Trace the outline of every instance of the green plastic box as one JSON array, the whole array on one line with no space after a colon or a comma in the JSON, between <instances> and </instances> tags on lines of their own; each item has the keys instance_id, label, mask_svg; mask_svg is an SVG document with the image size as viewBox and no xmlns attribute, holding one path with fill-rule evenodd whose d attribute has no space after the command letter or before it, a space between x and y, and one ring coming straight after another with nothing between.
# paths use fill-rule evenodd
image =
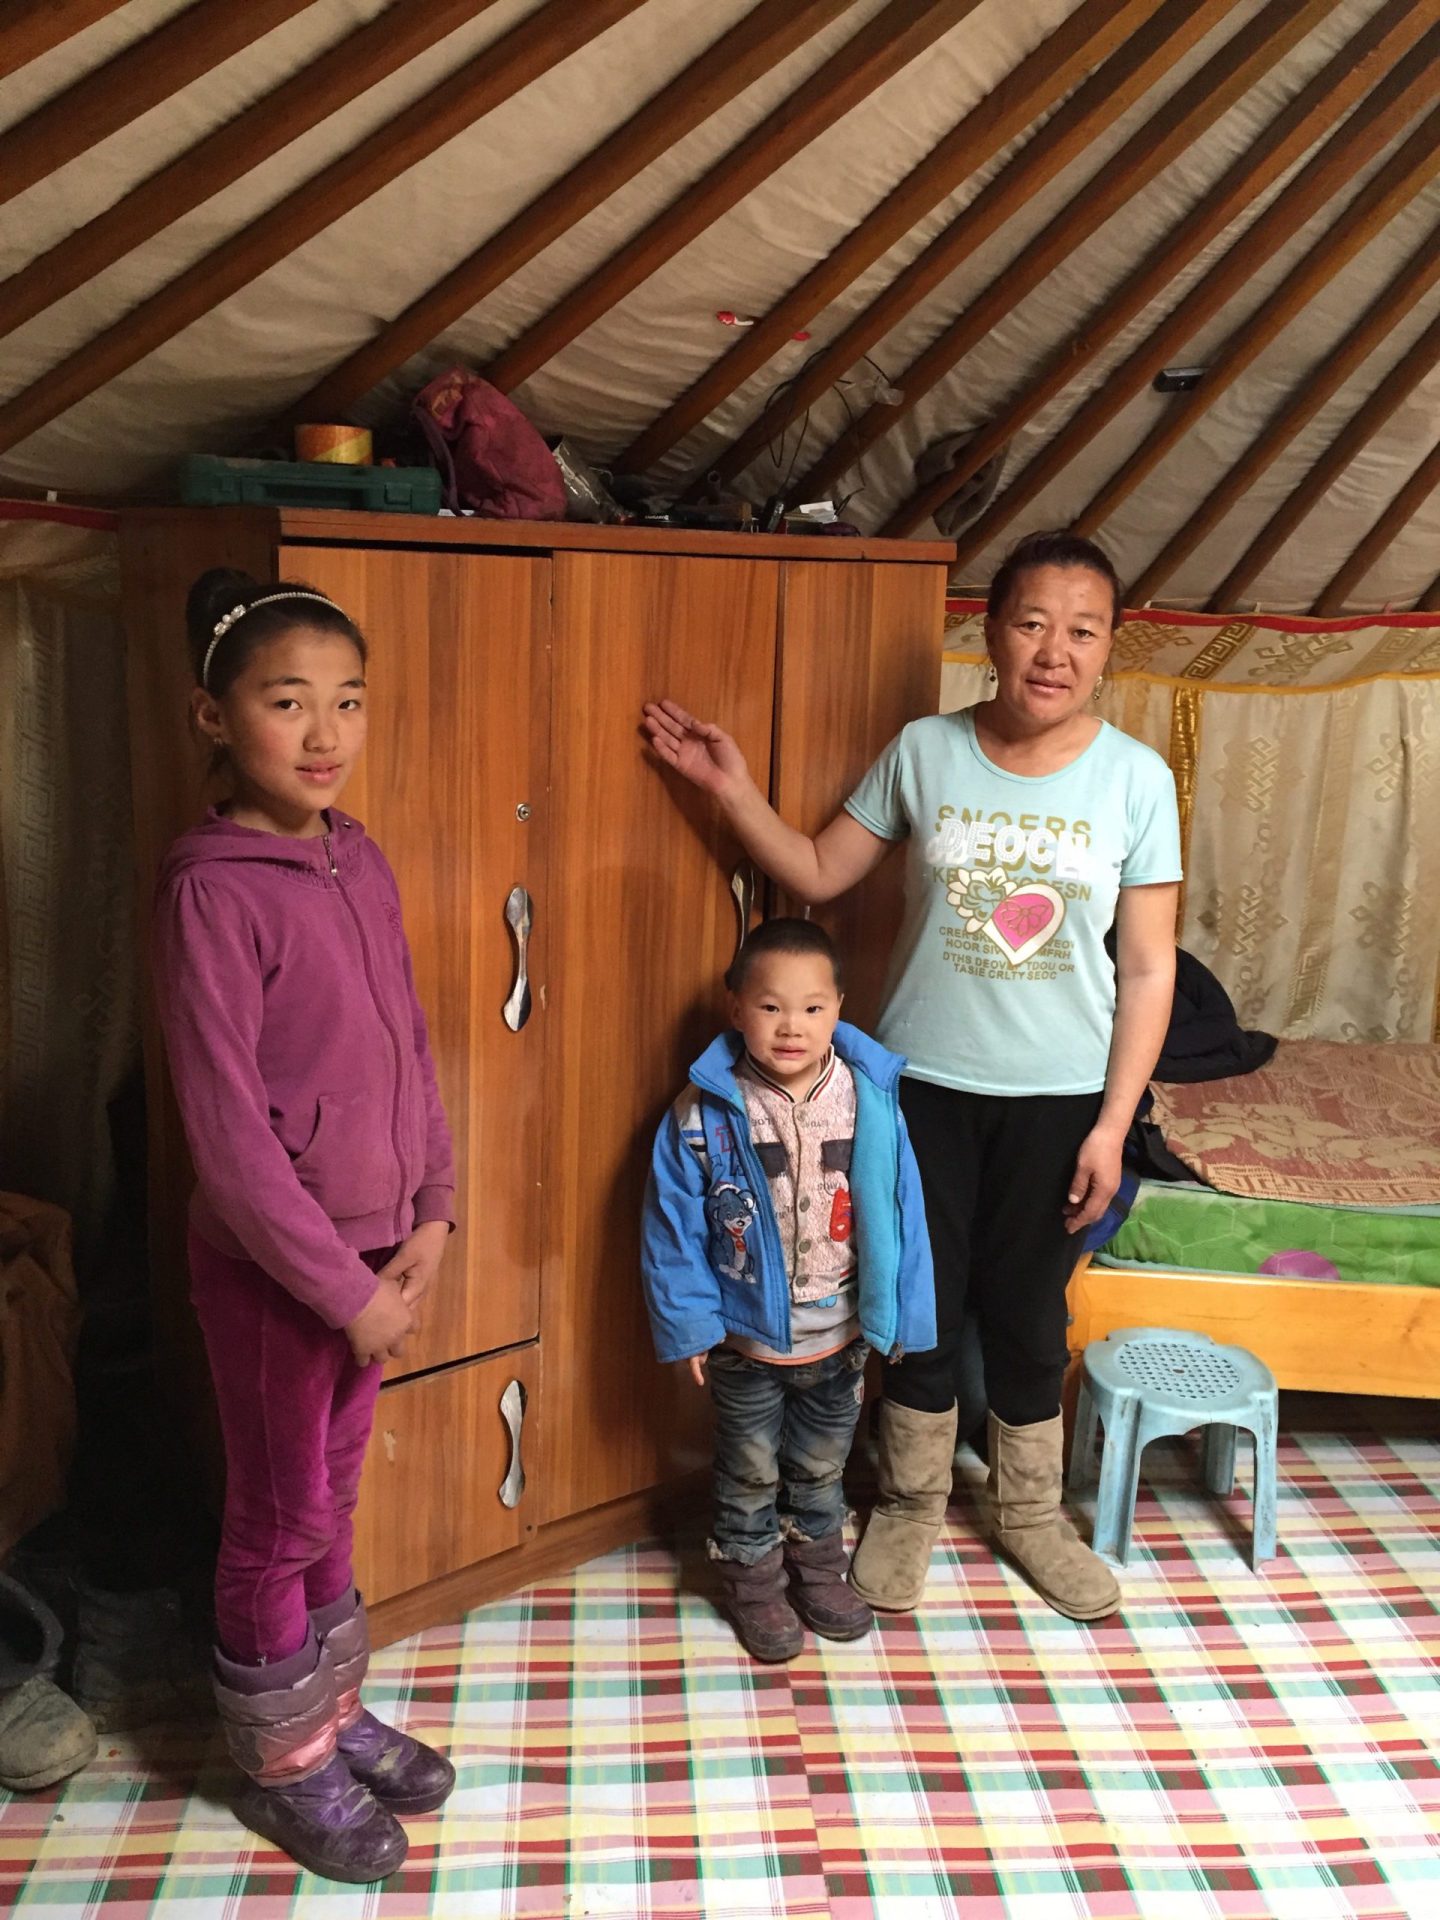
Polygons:
<instances>
[{"instance_id":1,"label":"green plastic box","mask_svg":"<svg viewBox=\"0 0 1440 1920\"><path fill-rule=\"evenodd\" d=\"M429 467L392 468L311 462L290 462L203 455L185 456L179 466L179 495L181 504L207 506L259 505L349 509L392 513L437 514L441 505L440 473Z\"/></svg>"}]
</instances>

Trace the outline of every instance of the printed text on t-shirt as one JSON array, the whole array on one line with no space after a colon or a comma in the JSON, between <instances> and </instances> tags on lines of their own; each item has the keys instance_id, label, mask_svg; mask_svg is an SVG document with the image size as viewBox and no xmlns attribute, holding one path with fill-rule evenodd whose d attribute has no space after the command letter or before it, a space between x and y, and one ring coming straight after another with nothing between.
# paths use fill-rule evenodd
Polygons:
<instances>
[{"instance_id":1,"label":"printed text on t-shirt","mask_svg":"<svg viewBox=\"0 0 1440 1920\"><path fill-rule=\"evenodd\" d=\"M934 866L1028 866L1034 871L1069 880L1086 880L1093 877L1089 822L1021 815L1017 821L1002 813L993 813L987 818L975 817L969 809L940 808L935 830L925 848L926 859Z\"/></svg>"}]
</instances>

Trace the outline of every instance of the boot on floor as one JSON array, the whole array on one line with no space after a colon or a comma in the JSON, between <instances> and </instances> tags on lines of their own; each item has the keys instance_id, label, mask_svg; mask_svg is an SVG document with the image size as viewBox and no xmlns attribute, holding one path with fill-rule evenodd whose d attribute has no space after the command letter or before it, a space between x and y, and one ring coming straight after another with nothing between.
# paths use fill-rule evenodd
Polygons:
<instances>
[{"instance_id":1,"label":"boot on floor","mask_svg":"<svg viewBox=\"0 0 1440 1920\"><path fill-rule=\"evenodd\" d=\"M353 1591L344 1599L312 1614L312 1621L335 1674L339 1752L354 1778L366 1788L380 1805L397 1817L414 1816L440 1807L454 1789L456 1778L452 1763L437 1751L377 1718L360 1704L360 1689L368 1669L370 1651L366 1613L361 1597Z\"/></svg>"},{"instance_id":2,"label":"boot on floor","mask_svg":"<svg viewBox=\"0 0 1440 1920\"><path fill-rule=\"evenodd\" d=\"M802 1622L817 1634L833 1640L848 1641L863 1637L874 1625L873 1611L846 1582L848 1561L842 1533L838 1530L813 1541L791 1537L783 1545L784 1566L789 1580L789 1602Z\"/></svg>"},{"instance_id":3,"label":"boot on floor","mask_svg":"<svg viewBox=\"0 0 1440 1920\"><path fill-rule=\"evenodd\" d=\"M911 1611L924 1591L932 1550L942 1526L951 1491L957 1422L956 1406L942 1413L922 1412L885 1399L880 1406L878 1461L879 1498L851 1564L850 1585L870 1607L887 1611Z\"/></svg>"},{"instance_id":4,"label":"boot on floor","mask_svg":"<svg viewBox=\"0 0 1440 1920\"><path fill-rule=\"evenodd\" d=\"M33 1791L54 1785L87 1765L97 1751L97 1732L91 1720L53 1681L61 1653L62 1629L51 1609L15 1580L0 1573L0 1787L12 1791Z\"/></svg>"},{"instance_id":5,"label":"boot on floor","mask_svg":"<svg viewBox=\"0 0 1440 1920\"><path fill-rule=\"evenodd\" d=\"M768 1663L787 1662L799 1653L804 1643L804 1626L789 1602L781 1547L777 1545L753 1566L726 1558L718 1561L723 1606L744 1648L757 1660Z\"/></svg>"},{"instance_id":6,"label":"boot on floor","mask_svg":"<svg viewBox=\"0 0 1440 1920\"><path fill-rule=\"evenodd\" d=\"M264 1690L266 1668L233 1663L217 1650L215 1696L229 1751L245 1778L233 1808L244 1825L280 1847L301 1865L325 1879L362 1884L384 1880L404 1863L409 1845L402 1827L352 1775L338 1751L335 1679L327 1655L312 1641L316 1665L295 1683Z\"/></svg>"},{"instance_id":7,"label":"boot on floor","mask_svg":"<svg viewBox=\"0 0 1440 1920\"><path fill-rule=\"evenodd\" d=\"M1013 1428L990 1413L988 1423L990 1470L990 1527L996 1545L1055 1611L1078 1621L1093 1621L1114 1612L1120 1604L1120 1590L1112 1570L1076 1536L1061 1508L1063 1429L1062 1417Z\"/></svg>"}]
</instances>

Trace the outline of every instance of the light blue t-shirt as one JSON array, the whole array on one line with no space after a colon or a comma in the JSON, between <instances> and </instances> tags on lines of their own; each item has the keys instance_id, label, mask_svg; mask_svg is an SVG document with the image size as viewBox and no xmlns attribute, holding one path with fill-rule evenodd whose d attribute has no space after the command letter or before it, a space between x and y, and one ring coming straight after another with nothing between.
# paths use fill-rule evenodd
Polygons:
<instances>
[{"instance_id":1,"label":"light blue t-shirt","mask_svg":"<svg viewBox=\"0 0 1440 1920\"><path fill-rule=\"evenodd\" d=\"M970 709L913 721L891 742L846 803L846 810L870 831L890 841L908 836L904 917L892 957L877 1038L908 1058L908 1073L949 1088L1009 1096L1089 1093L1104 1088L1115 1007L1115 969L1104 947L1121 887L1179 881L1182 873L1174 777L1158 754L1105 722L1091 745L1058 773L1035 777L1007 773L984 756Z\"/></svg>"}]
</instances>

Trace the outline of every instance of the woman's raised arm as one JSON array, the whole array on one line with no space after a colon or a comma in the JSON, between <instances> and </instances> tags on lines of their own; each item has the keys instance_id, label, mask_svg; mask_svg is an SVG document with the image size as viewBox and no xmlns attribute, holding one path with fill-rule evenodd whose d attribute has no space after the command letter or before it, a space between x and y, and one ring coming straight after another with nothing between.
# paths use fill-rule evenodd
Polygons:
<instances>
[{"instance_id":1,"label":"woman's raised arm","mask_svg":"<svg viewBox=\"0 0 1440 1920\"><path fill-rule=\"evenodd\" d=\"M737 837L760 867L782 887L806 902L819 905L846 892L878 865L892 843L871 832L846 812L840 812L813 838L784 823L753 781L744 756L732 737L715 724L700 721L671 699L645 705L642 720L652 749L660 760L716 799Z\"/></svg>"}]
</instances>

